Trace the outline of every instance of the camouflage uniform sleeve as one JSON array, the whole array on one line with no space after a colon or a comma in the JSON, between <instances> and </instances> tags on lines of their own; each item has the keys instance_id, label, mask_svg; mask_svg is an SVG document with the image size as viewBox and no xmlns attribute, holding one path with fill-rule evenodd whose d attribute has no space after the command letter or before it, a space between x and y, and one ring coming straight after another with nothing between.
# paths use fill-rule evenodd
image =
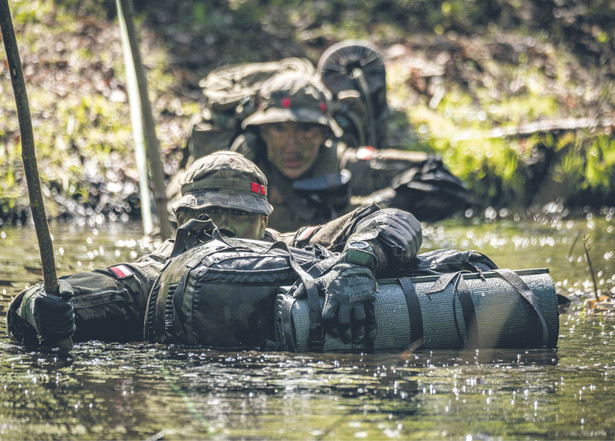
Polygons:
<instances>
[{"instance_id":1,"label":"camouflage uniform sleeve","mask_svg":"<svg viewBox=\"0 0 615 441\"><path fill-rule=\"evenodd\" d=\"M76 331L73 337L74 341L96 340L111 341L121 341L142 340L144 316L150 290L159 274L163 268L172 248L172 242L167 240L157 252L144 257L133 263L118 264L102 269L70 275L63 278L72 286L75 295L72 300L75 310ZM7 315L8 332L13 340L22 343L35 340L34 331L17 315L25 290L11 301Z\"/></svg>"},{"instance_id":2,"label":"camouflage uniform sleeve","mask_svg":"<svg viewBox=\"0 0 615 441\"><path fill-rule=\"evenodd\" d=\"M365 207L361 207L348 214L320 226L303 227L294 233L281 235L280 239L293 246L301 248L311 244L318 244L335 252L343 252L347 243L354 241L367 241L371 245L376 257L376 276L383 277L394 274L400 269L411 265L422 243L422 236L421 225L411 213L396 209L380 209L376 204Z\"/></svg>"},{"instance_id":3,"label":"camouflage uniform sleeve","mask_svg":"<svg viewBox=\"0 0 615 441\"><path fill-rule=\"evenodd\" d=\"M381 209L375 204L370 206L358 208L353 211L321 225L317 225L302 227L295 232L280 234L280 239L292 246L302 248L311 244L318 244L334 252L342 252L348 239L354 231L356 225L361 219Z\"/></svg>"}]
</instances>

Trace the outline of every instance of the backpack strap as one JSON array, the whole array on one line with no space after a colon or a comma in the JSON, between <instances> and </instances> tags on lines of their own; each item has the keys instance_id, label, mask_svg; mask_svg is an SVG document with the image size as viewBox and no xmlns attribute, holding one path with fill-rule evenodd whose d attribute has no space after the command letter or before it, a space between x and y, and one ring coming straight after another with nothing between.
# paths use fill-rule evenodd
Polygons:
<instances>
[{"instance_id":1,"label":"backpack strap","mask_svg":"<svg viewBox=\"0 0 615 441\"><path fill-rule=\"evenodd\" d=\"M156 321L158 301L161 285L161 278L167 268L173 263L174 259L170 258L166 262L156 279L153 285L147 301L147 305L144 327L144 338L151 342L156 341L156 334L161 332L168 336L176 337L182 334L183 330L180 326L176 311L180 309L183 298L183 293L187 278L194 267L194 262L185 262L186 269L178 282L175 286L169 286L169 291L165 306L164 317L164 327L161 329L156 328ZM205 257L218 251L220 247L214 247ZM177 291L181 293L176 296Z\"/></svg>"},{"instance_id":2,"label":"backpack strap","mask_svg":"<svg viewBox=\"0 0 615 441\"><path fill-rule=\"evenodd\" d=\"M309 310L310 325L309 329L308 348L311 351L321 351L324 346L324 334L322 326L322 320L318 288L315 279L302 268L296 260L285 242L277 241L268 250L281 249L287 254L289 260L289 264L300 279L304 286L306 291ZM286 322L290 325L290 316ZM291 307L287 307L288 312Z\"/></svg>"},{"instance_id":3,"label":"backpack strap","mask_svg":"<svg viewBox=\"0 0 615 441\"><path fill-rule=\"evenodd\" d=\"M193 248L194 246L203 241L201 236L204 236L209 239L214 238L223 241L223 240L218 230L212 220L208 218L203 219L197 218L188 221L176 230L176 236L174 246L170 257L175 257L182 253L187 249Z\"/></svg>"},{"instance_id":4,"label":"backpack strap","mask_svg":"<svg viewBox=\"0 0 615 441\"><path fill-rule=\"evenodd\" d=\"M297 300L294 296L288 294L287 290L284 295L277 295L277 302L276 306L278 311L277 320L279 342L284 350L295 352L297 349L295 335L292 324L292 308ZM289 289L290 292L296 289L296 284Z\"/></svg>"},{"instance_id":5,"label":"backpack strap","mask_svg":"<svg viewBox=\"0 0 615 441\"><path fill-rule=\"evenodd\" d=\"M162 274L171 262L170 258L164 265L162 269L159 273L153 285L152 291L149 294L146 312L143 335L144 339L151 342L154 341L156 333L155 323L156 315L156 307L160 290L160 279Z\"/></svg>"}]
</instances>

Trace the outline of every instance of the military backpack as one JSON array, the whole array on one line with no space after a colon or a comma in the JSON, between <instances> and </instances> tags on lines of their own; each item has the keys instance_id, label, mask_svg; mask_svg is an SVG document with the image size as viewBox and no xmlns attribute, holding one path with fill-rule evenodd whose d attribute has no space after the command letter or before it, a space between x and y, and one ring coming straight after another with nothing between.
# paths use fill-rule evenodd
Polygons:
<instances>
[{"instance_id":1,"label":"military backpack","mask_svg":"<svg viewBox=\"0 0 615 441\"><path fill-rule=\"evenodd\" d=\"M314 279L333 265L336 256L319 246L302 249L289 248L284 242L268 242L216 236L171 259L157 280L149 297L145 321L144 338L150 342L179 344L229 349L276 349L274 306L276 296L281 286L291 285L299 279L307 288L307 297L314 308L313 335L315 341L322 340L318 291Z\"/></svg>"},{"instance_id":2,"label":"military backpack","mask_svg":"<svg viewBox=\"0 0 615 441\"><path fill-rule=\"evenodd\" d=\"M315 68L310 60L303 58L288 58L278 61L242 64L222 67L211 72L199 82L205 101L204 107L193 119L188 147L190 154L196 158L231 146L234 139L243 132L241 125L244 119L251 115L257 109L257 94L265 81L280 73L292 72L319 77L332 96L331 114L343 131L340 140L349 146L356 147L366 145L381 148L386 145L388 109L386 98L386 73L383 59L376 48L367 42L356 40L349 40L335 44L322 54Z\"/></svg>"}]
</instances>

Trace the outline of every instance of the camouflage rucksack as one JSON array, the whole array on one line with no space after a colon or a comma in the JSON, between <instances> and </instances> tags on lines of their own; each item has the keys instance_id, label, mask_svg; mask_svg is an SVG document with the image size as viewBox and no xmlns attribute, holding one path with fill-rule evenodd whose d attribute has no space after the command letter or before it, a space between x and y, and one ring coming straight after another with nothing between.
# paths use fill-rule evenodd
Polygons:
<instances>
[{"instance_id":1,"label":"camouflage rucksack","mask_svg":"<svg viewBox=\"0 0 615 441\"><path fill-rule=\"evenodd\" d=\"M263 82L281 72L295 72L313 75L315 71L313 64L308 59L296 58L287 58L279 61L259 63L250 63L220 68L213 71L198 83L205 97L205 107L193 118L189 142L190 153L196 158L204 156L215 151L221 150L229 147L234 138L240 134L242 121L256 110L256 95Z\"/></svg>"},{"instance_id":2,"label":"camouflage rucksack","mask_svg":"<svg viewBox=\"0 0 615 441\"><path fill-rule=\"evenodd\" d=\"M242 132L241 123L257 109L256 95L263 83L279 73L292 72L318 77L332 95L331 114L344 133L339 137L346 145L354 147L369 145L378 148L386 147L388 108L386 98L386 74L383 60L375 47L365 41L349 40L331 46L320 58L316 68L309 60L302 58L288 58L273 62L251 63L222 67L210 73L198 83L205 97L205 106L192 120L190 137L188 142L189 152L195 159L229 147L234 139Z\"/></svg>"},{"instance_id":3,"label":"camouflage rucksack","mask_svg":"<svg viewBox=\"0 0 615 441\"><path fill-rule=\"evenodd\" d=\"M230 349L278 349L275 331L274 305L279 288L301 280L307 288L307 298L314 318L311 334L316 345L323 340L320 318L319 290L314 279L332 266L336 257L320 246L302 249L290 248L283 242L270 242L222 237L215 231L206 241L195 245L170 260L155 283L149 296L145 319L144 338L150 342Z\"/></svg>"}]
</instances>

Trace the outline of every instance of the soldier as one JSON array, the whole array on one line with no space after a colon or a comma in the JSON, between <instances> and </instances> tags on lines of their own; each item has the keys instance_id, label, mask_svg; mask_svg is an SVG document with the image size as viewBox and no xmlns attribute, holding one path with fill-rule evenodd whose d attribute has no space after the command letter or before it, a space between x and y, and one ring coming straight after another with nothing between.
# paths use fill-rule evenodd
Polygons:
<instances>
[{"instance_id":1,"label":"soldier","mask_svg":"<svg viewBox=\"0 0 615 441\"><path fill-rule=\"evenodd\" d=\"M330 111L330 97L325 87L313 77L295 73L284 73L275 76L264 83L258 94L257 110L243 121L242 128L246 131L234 140L229 150L240 152L255 162L268 178L270 187L269 200L276 208L270 222L279 230L295 229L301 225L325 222L350 209L348 182L340 172L336 138L342 134Z\"/></svg>"},{"instance_id":2,"label":"soldier","mask_svg":"<svg viewBox=\"0 0 615 441\"><path fill-rule=\"evenodd\" d=\"M281 234L266 227L273 208L267 200L268 182L265 176L250 160L235 152L218 152L196 160L183 176L181 183L182 196L174 208L179 225L186 225L196 219L211 219L222 235L270 241L281 240L297 248L317 243L340 255L333 269L338 276L327 283L328 291L323 312L323 324L328 332L341 335L345 342L352 338L358 343L365 336L372 337L375 329L373 309L376 287L375 277L389 276L391 270L411 265L422 242L421 226L411 214L400 210L380 209L375 205L359 209L324 225L301 228L296 233ZM61 297L47 294L41 284L26 289L12 300L7 315L8 331L12 340L24 344L49 344L71 336L77 341L91 340L120 341L141 340L148 297L155 281L171 257L179 239L179 232L175 239L166 241L154 252L132 263L123 263L102 269L70 275L59 279ZM349 296L347 286L361 287ZM353 314L342 316L342 310Z\"/></svg>"},{"instance_id":3,"label":"soldier","mask_svg":"<svg viewBox=\"0 0 615 441\"><path fill-rule=\"evenodd\" d=\"M270 225L279 230L293 230L302 225L326 222L359 206L365 206L375 202L385 207L393 207L408 210L421 220L437 220L450 215L462 208L465 203L465 188L463 183L449 172L437 156L392 149L375 148L371 146L348 146L340 139L351 140L355 138L345 136L332 115L331 93L314 74L287 71L276 74L264 81L256 96L256 110L242 121L243 132L232 141L229 150L240 152L256 163L268 178L270 186L269 202L276 208L269 221ZM207 151L200 143L205 143L204 133L194 125L190 144L192 152ZM345 96L343 106L338 95L337 107L349 106L349 98ZM353 96L356 108L357 96Z\"/></svg>"}]
</instances>

